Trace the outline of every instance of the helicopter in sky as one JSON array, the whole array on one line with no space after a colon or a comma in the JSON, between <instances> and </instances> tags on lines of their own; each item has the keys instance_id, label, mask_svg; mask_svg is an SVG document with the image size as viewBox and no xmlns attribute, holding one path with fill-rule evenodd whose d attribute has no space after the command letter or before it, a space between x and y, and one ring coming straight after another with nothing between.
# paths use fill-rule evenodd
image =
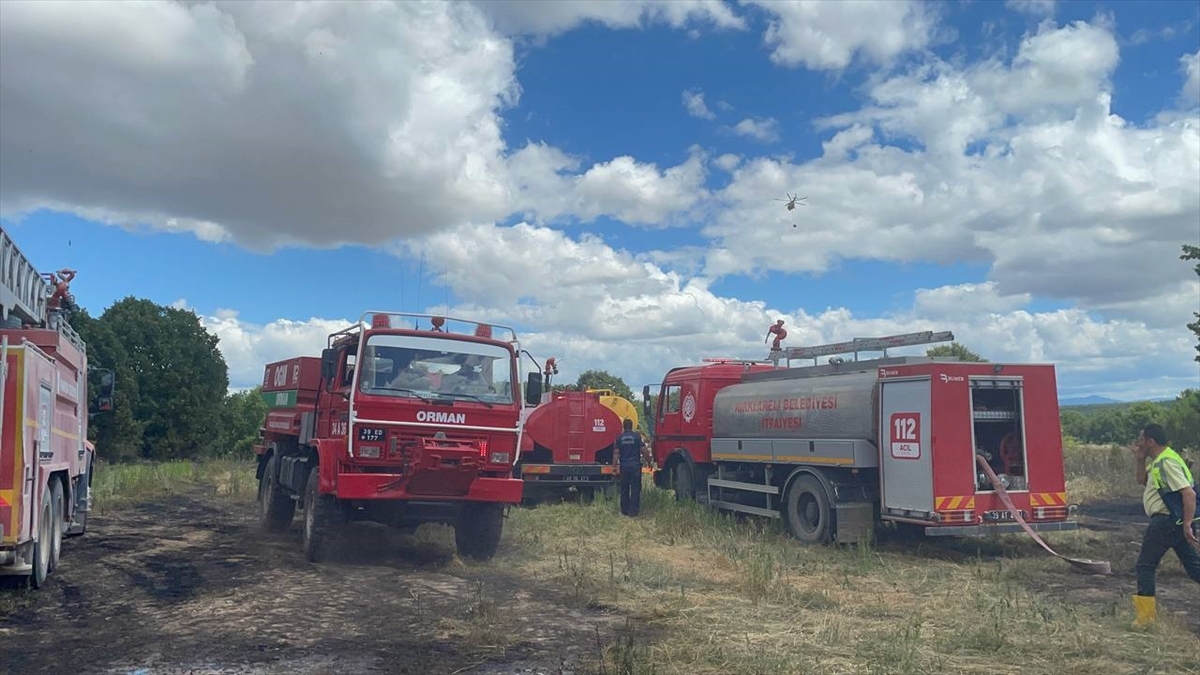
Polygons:
<instances>
[{"instance_id":1,"label":"helicopter in sky","mask_svg":"<svg viewBox=\"0 0 1200 675\"><path fill-rule=\"evenodd\" d=\"M786 207L788 211L792 211L797 205L802 206L806 206L806 204L800 203L808 197L799 197L793 196L789 193L786 193L789 199L782 199L776 198L775 201L786 202Z\"/></svg>"}]
</instances>

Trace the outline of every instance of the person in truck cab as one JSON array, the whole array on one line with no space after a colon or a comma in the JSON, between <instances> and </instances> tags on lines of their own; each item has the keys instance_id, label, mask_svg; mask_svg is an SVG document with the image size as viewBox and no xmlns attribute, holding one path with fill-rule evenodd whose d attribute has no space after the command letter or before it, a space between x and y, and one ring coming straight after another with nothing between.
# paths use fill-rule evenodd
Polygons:
<instances>
[{"instance_id":1,"label":"person in truck cab","mask_svg":"<svg viewBox=\"0 0 1200 675\"><path fill-rule=\"evenodd\" d=\"M1167 551L1174 550L1187 574L1194 581L1200 584L1200 554L1195 530L1197 498L1194 478L1182 457L1169 447L1162 426L1152 423L1144 426L1132 449L1138 482L1144 485L1143 502L1146 515L1150 518L1136 564L1137 593L1133 598L1136 612L1135 627L1149 625L1155 621L1155 579L1157 567Z\"/></svg>"},{"instance_id":2,"label":"person in truck cab","mask_svg":"<svg viewBox=\"0 0 1200 675\"><path fill-rule=\"evenodd\" d=\"M396 350L393 359L393 376L387 386L393 389L427 390L431 388L431 382L426 373L411 367L415 356L410 350Z\"/></svg>"}]
</instances>

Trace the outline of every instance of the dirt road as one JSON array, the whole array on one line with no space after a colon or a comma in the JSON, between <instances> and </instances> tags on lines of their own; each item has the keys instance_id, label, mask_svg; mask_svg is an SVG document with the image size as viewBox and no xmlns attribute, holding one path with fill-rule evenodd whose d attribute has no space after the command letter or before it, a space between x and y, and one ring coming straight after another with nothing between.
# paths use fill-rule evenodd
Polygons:
<instances>
[{"instance_id":1,"label":"dirt road","mask_svg":"<svg viewBox=\"0 0 1200 675\"><path fill-rule=\"evenodd\" d=\"M421 541L370 525L355 526L357 536L339 561L313 566L302 559L297 528L284 535L264 535L255 528L252 503L225 506L206 490L199 488L160 502L92 519L88 535L64 542L62 561L48 589L16 594L16 608L0 618L0 673L197 674L336 673L584 675L598 663L598 638L610 639L621 618L571 608L551 591L505 575L504 549L492 563L465 565L452 555L453 546Z\"/></svg>"}]
</instances>

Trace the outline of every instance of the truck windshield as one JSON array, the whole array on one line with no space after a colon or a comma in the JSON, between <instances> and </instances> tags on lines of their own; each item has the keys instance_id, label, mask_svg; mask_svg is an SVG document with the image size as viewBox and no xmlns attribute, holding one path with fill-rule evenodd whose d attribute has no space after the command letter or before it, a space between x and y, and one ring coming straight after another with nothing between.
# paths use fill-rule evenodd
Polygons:
<instances>
[{"instance_id":1,"label":"truck windshield","mask_svg":"<svg viewBox=\"0 0 1200 675\"><path fill-rule=\"evenodd\" d=\"M364 349L363 362L359 377L359 389L366 394L426 398L458 398L492 404L509 404L513 403L512 357L509 351L499 346L451 339L380 334L370 336Z\"/></svg>"}]
</instances>

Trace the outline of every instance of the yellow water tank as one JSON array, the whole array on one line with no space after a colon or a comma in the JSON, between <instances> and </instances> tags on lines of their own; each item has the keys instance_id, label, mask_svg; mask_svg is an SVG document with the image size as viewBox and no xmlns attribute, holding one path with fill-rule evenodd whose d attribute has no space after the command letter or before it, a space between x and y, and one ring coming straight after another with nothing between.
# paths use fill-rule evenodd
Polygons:
<instances>
[{"instance_id":1,"label":"yellow water tank","mask_svg":"<svg viewBox=\"0 0 1200 675\"><path fill-rule=\"evenodd\" d=\"M631 420L634 430L639 430L639 417L637 407L629 400L616 394L614 391L606 389L588 389L588 393L595 393L599 395L600 403L614 411L620 417L622 421L627 418Z\"/></svg>"}]
</instances>

